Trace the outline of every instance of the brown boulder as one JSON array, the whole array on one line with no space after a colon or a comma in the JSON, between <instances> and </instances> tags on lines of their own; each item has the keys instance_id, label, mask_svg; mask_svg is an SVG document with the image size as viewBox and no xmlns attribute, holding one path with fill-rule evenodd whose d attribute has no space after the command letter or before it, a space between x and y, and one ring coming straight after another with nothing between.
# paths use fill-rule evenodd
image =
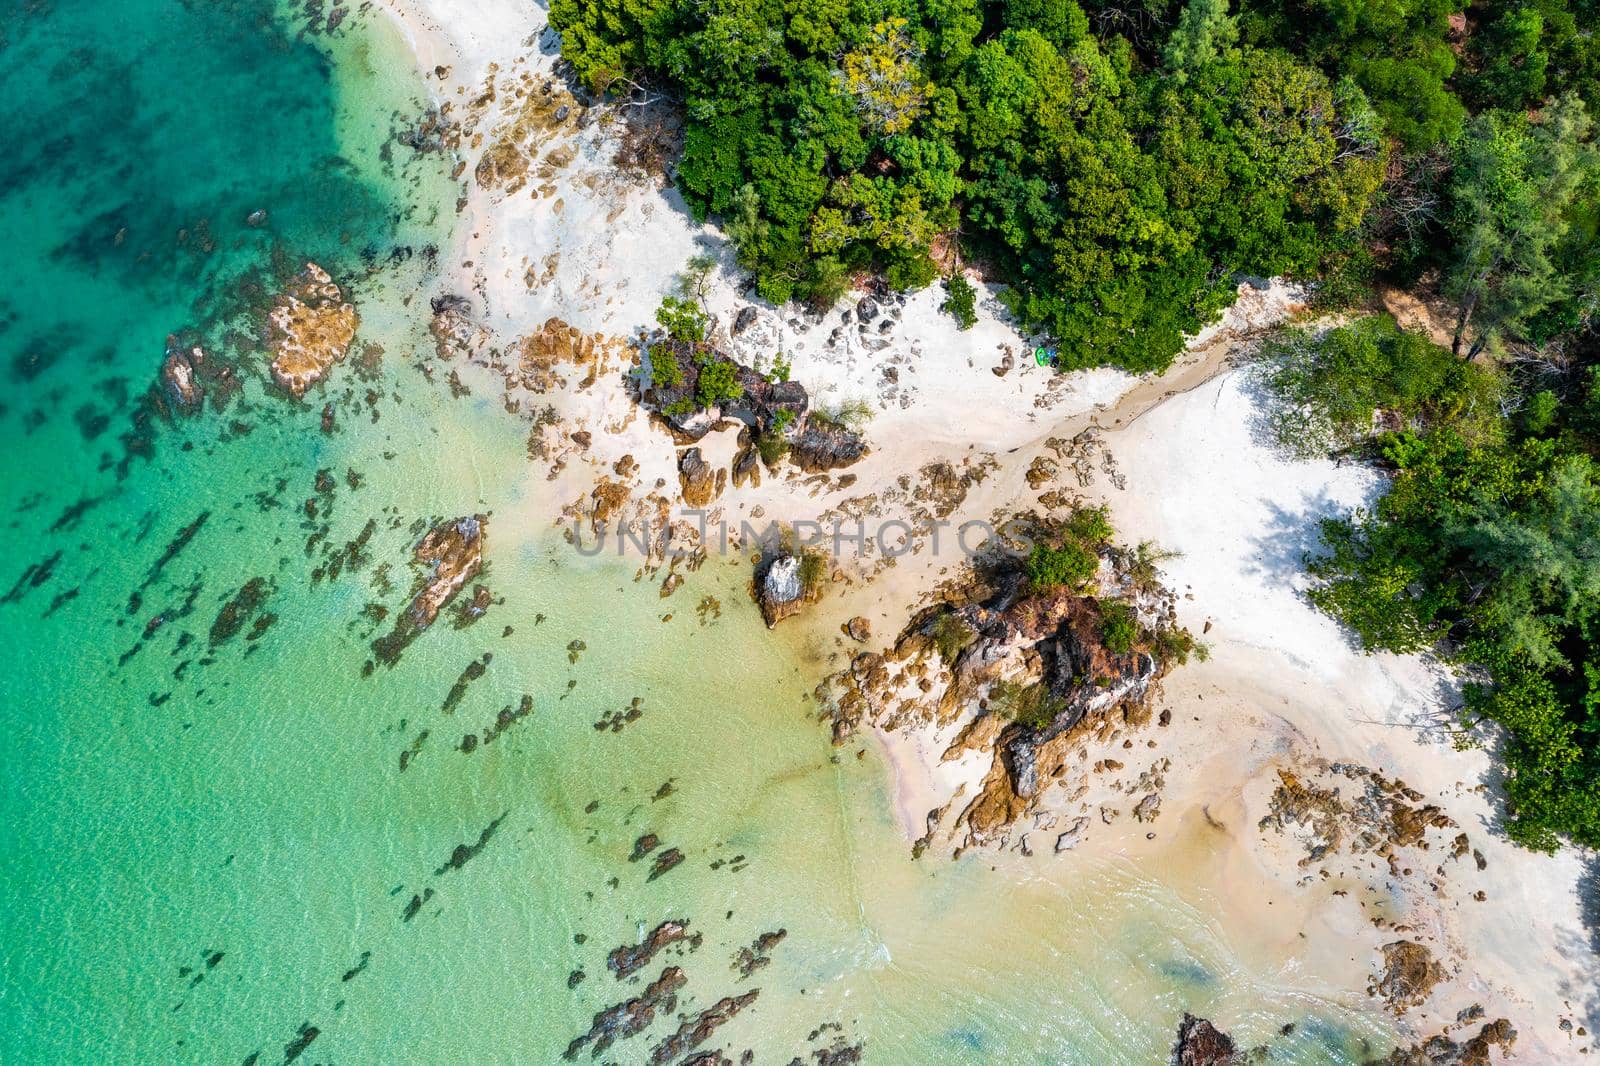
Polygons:
<instances>
[{"instance_id":1,"label":"brown boulder","mask_svg":"<svg viewBox=\"0 0 1600 1066\"><path fill-rule=\"evenodd\" d=\"M1236 1061L1237 1049L1232 1039L1226 1034L1217 1029L1208 1021L1185 1013L1180 1024L1172 1056L1173 1066L1230 1066Z\"/></svg>"},{"instance_id":2,"label":"brown boulder","mask_svg":"<svg viewBox=\"0 0 1600 1066\"><path fill-rule=\"evenodd\" d=\"M687 508L702 509L709 505L717 491L716 474L703 457L698 447L692 447L679 454L679 478L684 503Z\"/></svg>"},{"instance_id":3,"label":"brown boulder","mask_svg":"<svg viewBox=\"0 0 1600 1066\"><path fill-rule=\"evenodd\" d=\"M752 445L747 445L736 454L731 470L731 477L734 487L738 488L748 484L754 487L759 487L761 483L761 474L758 450Z\"/></svg>"},{"instance_id":4,"label":"brown boulder","mask_svg":"<svg viewBox=\"0 0 1600 1066\"><path fill-rule=\"evenodd\" d=\"M1375 979L1376 993L1385 999L1390 1009L1398 1014L1422 1003L1429 995L1436 984L1445 977L1443 969L1424 945L1403 939L1383 945L1384 969Z\"/></svg>"}]
</instances>

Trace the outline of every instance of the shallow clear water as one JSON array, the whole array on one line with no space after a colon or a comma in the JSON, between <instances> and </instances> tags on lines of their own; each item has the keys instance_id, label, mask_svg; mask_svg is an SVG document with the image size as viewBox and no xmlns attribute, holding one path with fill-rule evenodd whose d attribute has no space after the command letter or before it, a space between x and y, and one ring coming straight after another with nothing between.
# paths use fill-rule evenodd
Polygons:
<instances>
[{"instance_id":1,"label":"shallow clear water","mask_svg":"<svg viewBox=\"0 0 1600 1066\"><path fill-rule=\"evenodd\" d=\"M13 266L0 301L5 558L0 564L1 686L0 863L0 1062L283 1062L312 1025L301 1062L551 1062L601 1009L639 990L605 973L604 953L670 916L705 934L681 962L689 977L683 1010L756 986L762 995L708 1044L782 1063L834 1038L810 1033L830 1021L874 1063L1161 1062L1183 1009L1214 1015L1247 1042L1300 1022L1280 1061L1350 1061L1353 1043L1383 1038L1377 1023L1337 1008L1312 978L1231 940L1189 872L1090 860L1037 877L985 857L911 862L878 758L860 745L834 751L803 698L825 668L805 642L766 633L744 595L745 565L715 560L667 601L619 561L581 559L547 530L517 424L485 388L463 398L417 370L433 268L424 248L447 242L456 193L439 158L413 156L390 133L423 105L402 44L380 20L350 20L334 39L304 35L305 19L258 2L183 4L123 1L4 7L0 81L14 106L1 114L0 229ZM368 344L303 404L270 395L245 325L275 279L312 258L354 290ZM393 665L366 674L374 604L403 605L418 522L488 512L488 582L498 601L465 629L442 618ZM144 405L169 333L184 330L236 360L246 387L227 409L169 422ZM212 628L224 604L259 577L271 625L230 635ZM628 852L645 831L686 853L684 864L653 883ZM745 981L729 965L736 948L777 927L789 930L769 966ZM474 752L458 745L528 695L535 711ZM608 1051L606 1061L643 1062L675 1017ZM493 659L451 710L445 696L466 665L488 652ZM638 697L643 714L616 733L593 725ZM319 431L322 403L335 404L337 432Z\"/></svg>"}]
</instances>

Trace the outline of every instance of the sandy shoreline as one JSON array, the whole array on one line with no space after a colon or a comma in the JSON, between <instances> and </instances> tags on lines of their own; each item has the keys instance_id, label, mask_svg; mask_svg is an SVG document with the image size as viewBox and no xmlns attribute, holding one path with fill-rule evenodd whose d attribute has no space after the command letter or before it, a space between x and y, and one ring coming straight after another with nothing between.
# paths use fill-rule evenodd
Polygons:
<instances>
[{"instance_id":1,"label":"sandy shoreline","mask_svg":"<svg viewBox=\"0 0 1600 1066\"><path fill-rule=\"evenodd\" d=\"M817 322L763 307L754 331L728 344L746 358L781 349L817 399L866 399L877 411L866 431L874 452L839 478L769 477L762 486L728 490L714 504L728 520L925 517L934 463L970 477L948 518L985 518L1039 503L1045 492L1106 502L1123 541L1153 540L1182 554L1164 566L1182 623L1206 635L1214 657L1170 674L1158 703L1173 711L1174 727L1151 734L1145 757L1171 760L1154 840L1127 819L1092 822L1072 856L1051 856L1045 831L1032 844L1049 877L1064 877L1073 857L1106 854L1159 863L1192 862L1229 883L1212 887L1228 922L1283 942L1286 955L1360 980L1371 953L1345 951L1411 930L1457 967L1429 1001L1400 1020L1401 1030L1425 1036L1449 1026L1471 1004L1518 1026L1518 1061L1567 1061L1583 1043L1558 1026L1563 1019L1593 1028L1600 1011L1578 893L1585 858L1570 850L1552 859L1517 850L1497 834L1490 760L1481 751L1455 752L1437 725L1450 712L1452 681L1420 657L1365 656L1304 600L1300 555L1315 545L1315 520L1369 500L1380 487L1371 471L1325 462L1289 462L1264 442L1247 373L1228 370L1246 335L1293 312L1299 294L1282 286L1244 291L1239 307L1161 378L1137 379L1111 370L1059 376L1030 364L1026 342L996 318L990 300L976 329L959 334L939 311L936 289L906 300L885 343L851 330L828 345L849 303ZM470 165L457 243L445 261L461 265L453 284L476 299L486 329L509 340L550 319L620 340L645 324L688 256L706 250L723 258L707 302L725 328L742 305L720 236L692 221L668 192L607 173L607 129L594 122L537 132L527 183L513 190L473 184ZM1484 858L1483 869L1429 876L1436 854L1414 875L1379 869L1313 878L1298 864L1294 841L1256 832L1279 771L1320 760L1351 760L1404 780L1461 826ZM552 65L539 8L500 0L459 8L440 0L380 0L379 7L398 21L436 95L471 124L462 152L469 165ZM562 507L582 509L596 482L632 458L628 488L641 512L655 487L677 485L675 451L626 396L620 360L588 383L562 391L549 477L534 473L512 522L545 529ZM849 561L823 604L784 636L814 646L820 672L840 666L859 647L837 634L844 618L868 617L876 646L891 640L925 593L961 563L927 547L898 558ZM927 812L973 786L987 768L973 756L942 763L948 733L878 731L877 743L894 775L893 802L909 839L922 835ZM1027 476L1050 446L1093 427L1106 431L1087 473L1074 478L1056 449L1055 471L1038 486ZM734 451L731 432L700 443L712 467L727 467ZM1393 901L1377 926L1361 892ZM1109 803L1098 791L1077 802L1086 810ZM493 103L474 105L492 79Z\"/></svg>"}]
</instances>

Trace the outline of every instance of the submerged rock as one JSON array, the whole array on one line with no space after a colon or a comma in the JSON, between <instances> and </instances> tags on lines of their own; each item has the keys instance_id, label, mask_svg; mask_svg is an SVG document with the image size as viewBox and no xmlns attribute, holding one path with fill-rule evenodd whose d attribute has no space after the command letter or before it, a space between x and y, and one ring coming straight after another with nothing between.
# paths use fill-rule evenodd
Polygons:
<instances>
[{"instance_id":1,"label":"submerged rock","mask_svg":"<svg viewBox=\"0 0 1600 1066\"><path fill-rule=\"evenodd\" d=\"M755 1001L759 994L760 989L754 989L741 995L725 997L696 1016L684 1021L676 1032L654 1047L649 1060L652 1066L662 1066L711 1038L715 1031Z\"/></svg>"},{"instance_id":2,"label":"submerged rock","mask_svg":"<svg viewBox=\"0 0 1600 1066\"><path fill-rule=\"evenodd\" d=\"M591 1056L597 1058L617 1040L635 1036L650 1026L658 1013L669 1014L676 1008L678 991L687 983L687 978L679 967L667 967L658 978L647 986L641 995L597 1013L588 1032L572 1041L564 1053L564 1059L573 1060L585 1045L591 1045Z\"/></svg>"},{"instance_id":3,"label":"submerged rock","mask_svg":"<svg viewBox=\"0 0 1600 1066\"><path fill-rule=\"evenodd\" d=\"M345 301L341 290L320 266L308 262L302 271L276 299L267 317L267 343L272 355L270 367L274 381L296 397L325 376L331 367L344 357L359 325L359 317L353 305Z\"/></svg>"},{"instance_id":4,"label":"submerged rock","mask_svg":"<svg viewBox=\"0 0 1600 1066\"><path fill-rule=\"evenodd\" d=\"M743 978L748 978L757 970L770 964L772 950L787 937L787 929L780 928L774 931L765 932L759 935L751 945L739 949L734 958L732 968Z\"/></svg>"},{"instance_id":5,"label":"submerged rock","mask_svg":"<svg viewBox=\"0 0 1600 1066\"><path fill-rule=\"evenodd\" d=\"M432 318L430 322L430 333L434 339L436 355L442 360L450 360L459 354L470 358L476 355L488 338L487 332L474 316L472 305L468 299L457 294L444 294L431 299Z\"/></svg>"},{"instance_id":6,"label":"submerged rock","mask_svg":"<svg viewBox=\"0 0 1600 1066\"><path fill-rule=\"evenodd\" d=\"M611 951L607 958L607 965L619 981L648 965L659 952L672 944L691 939L688 922L684 920L667 920L659 924L643 941L636 945L623 945Z\"/></svg>"},{"instance_id":7,"label":"submerged rock","mask_svg":"<svg viewBox=\"0 0 1600 1066\"><path fill-rule=\"evenodd\" d=\"M203 403L204 389L197 377L197 371L206 359L203 349L196 345L187 351L175 335L168 335L166 342L166 352L161 371L161 379L168 396L179 411L186 414L198 413Z\"/></svg>"},{"instance_id":8,"label":"submerged rock","mask_svg":"<svg viewBox=\"0 0 1600 1066\"><path fill-rule=\"evenodd\" d=\"M435 620L439 613L482 568L486 516L480 514L439 522L428 531L414 549L413 560L423 570L419 588L389 634L373 642L372 647L379 661L392 665L406 646Z\"/></svg>"},{"instance_id":9,"label":"submerged rock","mask_svg":"<svg viewBox=\"0 0 1600 1066\"><path fill-rule=\"evenodd\" d=\"M651 870L646 880L651 883L683 862L685 857L679 848L670 847L656 855L652 865Z\"/></svg>"}]
</instances>

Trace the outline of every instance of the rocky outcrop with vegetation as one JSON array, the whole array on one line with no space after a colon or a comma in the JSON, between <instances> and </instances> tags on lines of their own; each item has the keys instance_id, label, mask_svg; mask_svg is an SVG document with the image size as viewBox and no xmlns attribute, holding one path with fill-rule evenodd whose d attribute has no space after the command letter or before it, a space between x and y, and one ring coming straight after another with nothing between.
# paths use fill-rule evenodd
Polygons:
<instances>
[{"instance_id":1,"label":"rocky outcrop with vegetation","mask_svg":"<svg viewBox=\"0 0 1600 1066\"><path fill-rule=\"evenodd\" d=\"M1150 718L1148 699L1162 672L1204 649L1173 621L1172 596L1156 582L1150 547L1130 551L1114 548L1103 510L1079 510L1065 523L1036 525L1029 554L1005 554L983 563L965 588L914 617L887 652L860 652L848 668L826 681L820 692L832 714L836 742L841 742L865 722L892 728L962 724L945 757L973 750L989 751L992 762L978 793L958 815L969 844L998 844L1014 821L1031 810L1046 788L1078 765L1067 756L1100 723L1112 717L1138 724ZM1145 810L1152 818L1159 798Z\"/></svg>"},{"instance_id":2,"label":"rocky outcrop with vegetation","mask_svg":"<svg viewBox=\"0 0 1600 1066\"><path fill-rule=\"evenodd\" d=\"M803 471L815 473L852 465L868 453L867 441L843 419L814 409L805 385L789 379L787 365L779 361L767 372L740 362L711 342L712 320L693 300L668 297L656 314L662 328L646 335L641 342L645 365L638 380L638 401L664 424L680 444L694 444L713 431L735 424L742 424L741 451L734 470L736 483L756 480L755 457L774 469L786 458Z\"/></svg>"}]
</instances>

